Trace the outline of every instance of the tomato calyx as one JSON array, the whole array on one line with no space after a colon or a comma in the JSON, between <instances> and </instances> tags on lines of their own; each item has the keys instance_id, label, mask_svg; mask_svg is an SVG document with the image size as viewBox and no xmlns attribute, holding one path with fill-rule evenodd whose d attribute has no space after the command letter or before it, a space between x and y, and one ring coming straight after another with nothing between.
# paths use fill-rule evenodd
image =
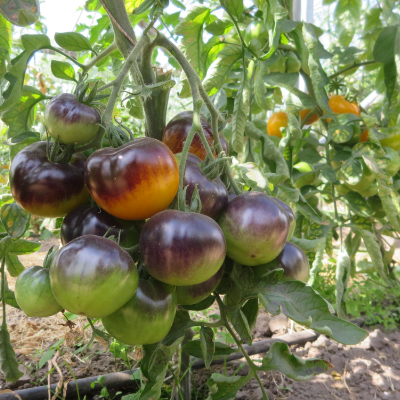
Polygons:
<instances>
[{"instance_id":1,"label":"tomato calyx","mask_svg":"<svg viewBox=\"0 0 400 400\"><path fill-rule=\"evenodd\" d=\"M47 137L47 143L46 152L48 160L55 163L62 164L67 164L71 161L72 156L75 152L74 145L73 143L67 145L61 144L59 137L54 142L50 142L48 135Z\"/></svg>"}]
</instances>

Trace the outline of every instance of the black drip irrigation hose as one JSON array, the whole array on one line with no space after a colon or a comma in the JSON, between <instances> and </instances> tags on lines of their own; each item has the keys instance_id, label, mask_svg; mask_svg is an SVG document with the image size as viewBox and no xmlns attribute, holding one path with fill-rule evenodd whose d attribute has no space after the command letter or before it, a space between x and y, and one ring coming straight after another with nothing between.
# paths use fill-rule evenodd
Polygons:
<instances>
[{"instance_id":1,"label":"black drip irrigation hose","mask_svg":"<svg viewBox=\"0 0 400 400\"><path fill-rule=\"evenodd\" d=\"M124 387L133 387L137 386L136 381L132 379L132 375L137 369L119 372L102 375L104 379L101 386L98 382L92 389L91 384L99 379L100 376L85 378L69 382L67 386L66 397L68 399L77 398L77 386L82 399L84 395L95 395L103 386L112 389ZM266 353L275 342L282 342L291 345L304 345L305 343L315 341L320 335L315 332L304 330L304 331L283 335L278 337L256 342L251 346L247 345L243 346L249 355L254 355L262 353ZM48 386L41 386L22 390L0 394L0 400L46 400L48 397ZM239 352L222 358L213 360L211 365L221 364L227 362L243 358L243 354ZM371 324L372 320L364 318L357 318L350 321L361 327L365 325ZM200 369L205 368L205 362L201 359L197 359L192 365L192 369ZM400 314L400 309L395 309L391 311L390 315L397 318ZM55 392L57 384L50 385L51 393Z\"/></svg>"}]
</instances>

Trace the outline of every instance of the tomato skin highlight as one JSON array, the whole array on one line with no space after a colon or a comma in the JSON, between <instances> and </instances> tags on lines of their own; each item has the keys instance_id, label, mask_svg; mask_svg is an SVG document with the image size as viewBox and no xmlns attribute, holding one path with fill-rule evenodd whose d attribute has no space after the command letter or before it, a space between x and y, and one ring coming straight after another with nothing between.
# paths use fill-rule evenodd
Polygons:
<instances>
[{"instance_id":1,"label":"tomato skin highlight","mask_svg":"<svg viewBox=\"0 0 400 400\"><path fill-rule=\"evenodd\" d=\"M95 151L87 160L85 172L85 181L91 195L98 205L107 212L115 217L127 220L141 220L146 219L163 210L172 202L178 189L179 183L179 171L177 162L173 154L166 145L155 139L146 136L125 144L118 148L106 148Z\"/></svg>"},{"instance_id":2,"label":"tomato skin highlight","mask_svg":"<svg viewBox=\"0 0 400 400\"><path fill-rule=\"evenodd\" d=\"M247 192L239 195L230 201L226 210L219 219L218 222L225 236L227 245L227 256L244 265L253 266L263 264L273 260L282 250L287 240L289 232L289 221L286 211L265 193L253 192Z\"/></svg>"},{"instance_id":3,"label":"tomato skin highlight","mask_svg":"<svg viewBox=\"0 0 400 400\"><path fill-rule=\"evenodd\" d=\"M172 287L169 291L165 286L153 279L147 280L139 279L139 285L137 290L133 297L126 303L112 314L102 318L103 325L110 334L118 340L129 345L136 345L153 344L163 339L168 333L173 323L176 311L177 301L176 293Z\"/></svg>"},{"instance_id":4,"label":"tomato skin highlight","mask_svg":"<svg viewBox=\"0 0 400 400\"><path fill-rule=\"evenodd\" d=\"M138 243L141 227L140 222L124 221L118 219L102 210L97 207L93 207L85 205L71 211L65 218L61 226L60 237L62 244L65 245L74 239L89 234L103 237L107 232L107 236L113 236L120 239L119 244L123 247L130 247Z\"/></svg>"},{"instance_id":5,"label":"tomato skin highlight","mask_svg":"<svg viewBox=\"0 0 400 400\"><path fill-rule=\"evenodd\" d=\"M45 112L44 119L47 130L51 136L55 139L59 138L62 143L67 144L73 144L71 143L82 144L88 142L95 138L100 128L101 118L97 110L79 102L75 94L63 93L54 97L47 105Z\"/></svg>"},{"instance_id":6,"label":"tomato skin highlight","mask_svg":"<svg viewBox=\"0 0 400 400\"><path fill-rule=\"evenodd\" d=\"M268 119L267 127L267 131L269 135L279 137L277 138L282 138L282 133L279 128L286 128L288 123L288 118L287 113L282 111L278 111L278 112L273 113L269 120Z\"/></svg>"},{"instance_id":7,"label":"tomato skin highlight","mask_svg":"<svg viewBox=\"0 0 400 400\"><path fill-rule=\"evenodd\" d=\"M271 197L271 199L280 205L286 212L288 218L289 224L289 229L288 239L289 241L292 236L296 226L296 220L295 216L291 207L279 199L275 197Z\"/></svg>"},{"instance_id":8,"label":"tomato skin highlight","mask_svg":"<svg viewBox=\"0 0 400 400\"><path fill-rule=\"evenodd\" d=\"M50 279L52 292L58 303L67 310L75 314L96 318L100 318L112 313L128 301L135 294L138 284L138 273L134 262L128 253L122 249L112 240L92 235L86 235L73 240L56 252L50 267Z\"/></svg>"},{"instance_id":9,"label":"tomato skin highlight","mask_svg":"<svg viewBox=\"0 0 400 400\"><path fill-rule=\"evenodd\" d=\"M197 184L197 186L202 204L201 213L215 219L219 217L219 216L225 208L228 202L228 194L225 186L219 177L214 180L208 179L200 168L201 161L196 155L188 153L185 171L184 186L188 186L186 193L186 203L190 204L192 196Z\"/></svg>"},{"instance_id":10,"label":"tomato skin highlight","mask_svg":"<svg viewBox=\"0 0 400 400\"><path fill-rule=\"evenodd\" d=\"M288 280L298 280L307 283L310 275L310 267L308 259L304 251L299 247L293 243L287 241L282 251L274 260L266 264L253 267L254 276L259 277L268 271L280 268L284 269L283 279Z\"/></svg>"},{"instance_id":11,"label":"tomato skin highlight","mask_svg":"<svg viewBox=\"0 0 400 400\"><path fill-rule=\"evenodd\" d=\"M192 305L197 303L203 300L209 296L218 286L222 279L224 272L224 267L221 267L216 274L207 280L201 283L195 285L181 286L176 286L177 300L178 305Z\"/></svg>"},{"instance_id":12,"label":"tomato skin highlight","mask_svg":"<svg viewBox=\"0 0 400 400\"><path fill-rule=\"evenodd\" d=\"M142 229L139 242L142 260L147 272L154 278L165 283L176 286L183 286L199 284L211 278L222 266L226 253L226 247L224 235L216 222L207 216L195 213L189 213L173 210L167 210L157 214L148 220Z\"/></svg>"},{"instance_id":13,"label":"tomato skin highlight","mask_svg":"<svg viewBox=\"0 0 400 400\"><path fill-rule=\"evenodd\" d=\"M52 292L50 284L49 269L38 266L34 266L24 270L18 277L15 286L15 295L17 303L25 313L27 315L31 317L47 317L56 314L64 308L58 304Z\"/></svg>"},{"instance_id":14,"label":"tomato skin highlight","mask_svg":"<svg viewBox=\"0 0 400 400\"><path fill-rule=\"evenodd\" d=\"M90 199L89 194L85 185L83 172L86 159L82 154L74 154L70 163L66 164L53 163L48 161L46 153L47 142L42 141L29 145L18 153L12 161L10 171L10 182L11 192L15 200L20 206L33 215L49 218L62 217L75 208L88 203Z\"/></svg>"}]
</instances>

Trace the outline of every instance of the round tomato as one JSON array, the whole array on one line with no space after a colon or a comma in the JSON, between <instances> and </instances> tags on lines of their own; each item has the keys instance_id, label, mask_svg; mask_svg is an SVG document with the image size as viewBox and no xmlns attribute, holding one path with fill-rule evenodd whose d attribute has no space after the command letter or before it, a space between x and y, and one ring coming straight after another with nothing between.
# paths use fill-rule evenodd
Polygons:
<instances>
[{"instance_id":1,"label":"round tomato","mask_svg":"<svg viewBox=\"0 0 400 400\"><path fill-rule=\"evenodd\" d=\"M18 304L25 314L31 317L47 317L55 314L64 308L56 301L51 289L49 274L49 269L38 266L34 266L24 270L18 277L15 286L15 297Z\"/></svg>"},{"instance_id":2,"label":"round tomato","mask_svg":"<svg viewBox=\"0 0 400 400\"><path fill-rule=\"evenodd\" d=\"M173 200L177 192L179 184L179 171L177 161L172 153L165 144L155 139L147 137L141 137L118 148L106 148L95 151L87 160L85 172L85 181L91 195L99 206L113 216L127 220L143 220L165 209Z\"/></svg>"},{"instance_id":3,"label":"round tomato","mask_svg":"<svg viewBox=\"0 0 400 400\"><path fill-rule=\"evenodd\" d=\"M89 234L103 237L107 232L107 236L113 236L121 241L118 243L123 247L131 247L139 242L140 226L139 222L128 221L120 220L97 207L81 206L71 212L65 217L61 226L60 238L63 245L65 245L74 239Z\"/></svg>"},{"instance_id":4,"label":"round tomato","mask_svg":"<svg viewBox=\"0 0 400 400\"><path fill-rule=\"evenodd\" d=\"M192 305L198 303L208 297L219 285L222 279L224 272L224 267L221 267L216 274L207 280L201 283L195 285L181 286L176 286L177 299L177 303L181 305Z\"/></svg>"},{"instance_id":5,"label":"round tomato","mask_svg":"<svg viewBox=\"0 0 400 400\"><path fill-rule=\"evenodd\" d=\"M374 180L367 188L358 190L358 193L364 197L369 197L373 196L377 194L379 189L378 181L376 180Z\"/></svg>"},{"instance_id":6,"label":"round tomato","mask_svg":"<svg viewBox=\"0 0 400 400\"><path fill-rule=\"evenodd\" d=\"M282 138L282 133L280 129L281 128L286 128L288 123L288 118L286 112L280 111L272 114L272 115L268 121L267 127L267 131L269 135L279 137L277 138Z\"/></svg>"},{"instance_id":7,"label":"round tomato","mask_svg":"<svg viewBox=\"0 0 400 400\"><path fill-rule=\"evenodd\" d=\"M301 62L296 55L296 54L290 51L290 52L287 53L286 63L285 64L287 73L296 73L300 71L301 67Z\"/></svg>"},{"instance_id":8,"label":"round tomato","mask_svg":"<svg viewBox=\"0 0 400 400\"><path fill-rule=\"evenodd\" d=\"M300 110L300 117L302 122L307 118L306 123L306 125L310 125L318 121L319 120L319 116L317 112L315 112L312 114L308 115L311 109ZM308 119L307 117L308 116Z\"/></svg>"},{"instance_id":9,"label":"round tomato","mask_svg":"<svg viewBox=\"0 0 400 400\"><path fill-rule=\"evenodd\" d=\"M224 235L216 222L207 216L195 213L189 213L173 210L168 210L159 213L148 220L141 231L140 240L140 251L143 263L148 273L157 280L171 285L182 286L200 284L215 275L222 265L226 254L226 247Z\"/></svg>"},{"instance_id":10,"label":"round tomato","mask_svg":"<svg viewBox=\"0 0 400 400\"><path fill-rule=\"evenodd\" d=\"M227 245L227 255L234 260L242 264L251 266L263 264L273 260L282 250L287 240L290 226L288 216L285 210L275 201L264 193L256 192L247 192L239 195L229 202L227 208L218 221L225 236Z\"/></svg>"},{"instance_id":11,"label":"round tomato","mask_svg":"<svg viewBox=\"0 0 400 400\"><path fill-rule=\"evenodd\" d=\"M188 186L186 193L186 200L187 204L190 204L195 187L197 186L202 204L201 213L214 219L218 217L227 205L228 199L227 189L218 176L215 180L207 178L200 167L201 161L198 157L193 154L188 154L185 171L184 186Z\"/></svg>"},{"instance_id":12,"label":"round tomato","mask_svg":"<svg viewBox=\"0 0 400 400\"><path fill-rule=\"evenodd\" d=\"M187 136L191 128L193 120L193 112L189 111L185 111L177 115L172 119L168 123L164 130L162 142L166 144L174 154L182 152ZM189 152L196 155L203 161L207 155L198 133L196 133L190 146ZM206 139L210 146L212 146L214 141L213 137L212 128L205 117L201 116L201 123Z\"/></svg>"},{"instance_id":13,"label":"round tomato","mask_svg":"<svg viewBox=\"0 0 400 400\"><path fill-rule=\"evenodd\" d=\"M15 200L20 206L33 215L49 218L62 217L75 208L83 204L88 203L90 199L89 194L84 183L84 169L86 158L81 154L75 154L69 164L59 164L48 161L46 153L47 142L42 141L32 144L25 148L16 155L11 164L10 173L10 182L11 192Z\"/></svg>"},{"instance_id":14,"label":"round tomato","mask_svg":"<svg viewBox=\"0 0 400 400\"><path fill-rule=\"evenodd\" d=\"M135 264L130 255L113 241L102 237L91 235L86 235L73 240L57 251L51 263L50 272L51 289L58 303L67 310L75 314L94 318L103 317L114 312L129 300L135 294L138 284L138 274Z\"/></svg>"},{"instance_id":15,"label":"round tomato","mask_svg":"<svg viewBox=\"0 0 400 400\"><path fill-rule=\"evenodd\" d=\"M382 146L390 147L391 148L396 151L400 151L400 131L398 127L396 126L397 127L381 128L378 132L378 138Z\"/></svg>"},{"instance_id":16,"label":"round tomato","mask_svg":"<svg viewBox=\"0 0 400 400\"><path fill-rule=\"evenodd\" d=\"M328 103L332 111L337 114L354 114L358 116L360 116L360 109L357 105L357 104L347 101L343 95L332 95L329 100ZM332 120L329 118L326 119L328 123Z\"/></svg>"},{"instance_id":17,"label":"round tomato","mask_svg":"<svg viewBox=\"0 0 400 400\"><path fill-rule=\"evenodd\" d=\"M138 288L134 296L121 307L111 314L102 318L103 325L112 336L123 343L136 346L155 343L163 339L168 333L173 323L176 311L177 301L177 297L172 286L168 288L155 280L147 280L139 279L139 283Z\"/></svg>"},{"instance_id":18,"label":"round tomato","mask_svg":"<svg viewBox=\"0 0 400 400\"><path fill-rule=\"evenodd\" d=\"M310 267L308 259L304 251L299 247L293 243L287 242L279 255L272 261L266 264L253 267L254 275L256 278L271 270L282 268L284 271L283 278L289 280L298 280L307 283L310 275Z\"/></svg>"},{"instance_id":19,"label":"round tomato","mask_svg":"<svg viewBox=\"0 0 400 400\"><path fill-rule=\"evenodd\" d=\"M45 111L44 120L48 133L55 139L59 138L62 143L67 144L82 144L90 141L95 138L100 128L101 119L98 111L90 106L80 103L76 95L68 93L64 93L56 96L48 103Z\"/></svg>"},{"instance_id":20,"label":"round tomato","mask_svg":"<svg viewBox=\"0 0 400 400\"><path fill-rule=\"evenodd\" d=\"M296 226L296 220L295 216L291 207L279 199L274 197L271 197L271 199L278 203L285 211L287 215L289 223L289 229L288 239L289 241L292 236Z\"/></svg>"}]
</instances>

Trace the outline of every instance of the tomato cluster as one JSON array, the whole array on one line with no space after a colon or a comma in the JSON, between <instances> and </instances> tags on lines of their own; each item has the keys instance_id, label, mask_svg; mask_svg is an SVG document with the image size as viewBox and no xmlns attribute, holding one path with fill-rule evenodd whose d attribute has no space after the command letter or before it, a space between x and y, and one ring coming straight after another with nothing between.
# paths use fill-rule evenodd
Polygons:
<instances>
[{"instance_id":1,"label":"tomato cluster","mask_svg":"<svg viewBox=\"0 0 400 400\"><path fill-rule=\"evenodd\" d=\"M49 255L49 260L44 267L29 268L20 275L16 284L16 299L21 308L30 316L48 316L64 309L76 314L102 319L105 329L113 336L124 343L132 345L152 344L163 339L171 328L178 304L187 306L201 302L217 289L224 275L225 265L233 261L254 268L255 276L261 276L276 268L282 268L286 278L308 281L309 265L303 250L288 241L295 229L295 217L290 207L278 199L259 192L248 192L228 197L227 188L219 177L213 179L203 172L203 162L196 154L203 156L201 144L195 142L187 159L184 180L186 188L186 201L189 206L196 187L202 204L200 212L185 212L169 208L178 191L180 154L174 155L168 146L175 142L174 152L181 150L186 139L188 120L193 117L189 114L181 114L166 125L164 143L148 137L138 138L117 148L104 148L96 151L86 160L82 155L75 155L70 163L59 164L46 160L46 141L27 146L12 161L11 186L16 201L31 213L44 216L65 216L61 228L62 247ZM88 205L89 194L98 205ZM207 122L203 120L203 128L208 131Z\"/></svg>"}]
</instances>

